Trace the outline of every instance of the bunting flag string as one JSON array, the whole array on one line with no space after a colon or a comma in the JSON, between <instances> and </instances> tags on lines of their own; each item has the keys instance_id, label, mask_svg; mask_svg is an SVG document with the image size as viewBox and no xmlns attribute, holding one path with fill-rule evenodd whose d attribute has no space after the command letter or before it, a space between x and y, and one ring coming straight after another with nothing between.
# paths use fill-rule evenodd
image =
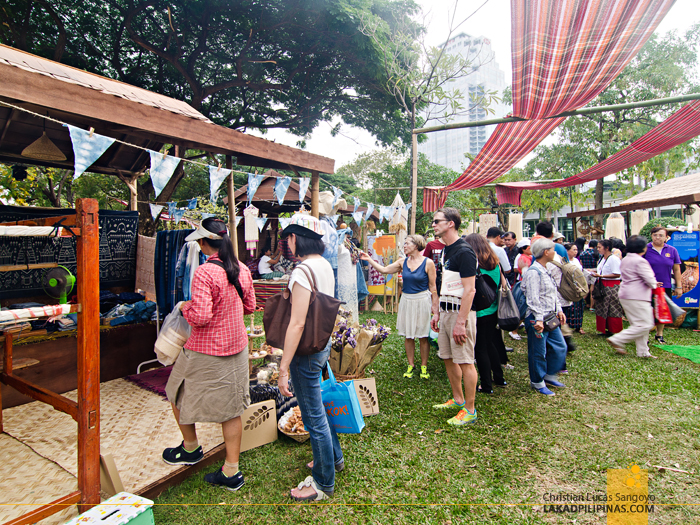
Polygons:
<instances>
[{"instance_id":1,"label":"bunting flag string","mask_svg":"<svg viewBox=\"0 0 700 525\"><path fill-rule=\"evenodd\" d=\"M304 201L304 199L308 189L311 179L307 177L302 177L299 181L299 200L302 204Z\"/></svg>"},{"instance_id":2,"label":"bunting flag string","mask_svg":"<svg viewBox=\"0 0 700 525\"><path fill-rule=\"evenodd\" d=\"M256 223L258 228L260 232L262 232L264 228L267 221L267 218L265 217L261 217L263 218L256 218Z\"/></svg>"},{"instance_id":3,"label":"bunting flag string","mask_svg":"<svg viewBox=\"0 0 700 525\"><path fill-rule=\"evenodd\" d=\"M150 210L153 220L155 221L160 214L164 208L164 206L162 205L158 205L149 203Z\"/></svg>"},{"instance_id":4,"label":"bunting flag string","mask_svg":"<svg viewBox=\"0 0 700 525\"><path fill-rule=\"evenodd\" d=\"M328 217L330 218L334 225L337 225L338 220L340 216L339 214L334 214L336 215L329 215Z\"/></svg>"},{"instance_id":5,"label":"bunting flag string","mask_svg":"<svg viewBox=\"0 0 700 525\"><path fill-rule=\"evenodd\" d=\"M177 208L177 202L171 201L169 202L167 202L168 208L168 215L172 216Z\"/></svg>"},{"instance_id":6,"label":"bunting flag string","mask_svg":"<svg viewBox=\"0 0 700 525\"><path fill-rule=\"evenodd\" d=\"M290 223L291 222L291 218L287 218L281 217L278 219L280 224L281 228L282 229L286 228Z\"/></svg>"},{"instance_id":7,"label":"bunting flag string","mask_svg":"<svg viewBox=\"0 0 700 525\"><path fill-rule=\"evenodd\" d=\"M285 176L283 177L277 178L275 182L274 193L278 200L279 205L282 205L287 192L292 180L289 176Z\"/></svg>"},{"instance_id":8,"label":"bunting flag string","mask_svg":"<svg viewBox=\"0 0 700 525\"><path fill-rule=\"evenodd\" d=\"M363 216L363 212L357 212L357 211L352 213L352 216L355 221L358 225L361 225L362 224Z\"/></svg>"},{"instance_id":9,"label":"bunting flag string","mask_svg":"<svg viewBox=\"0 0 700 525\"><path fill-rule=\"evenodd\" d=\"M149 151L151 161L150 176L155 192L156 198L158 197L171 178L181 159L177 157L170 156L150 150Z\"/></svg>"},{"instance_id":10,"label":"bunting flag string","mask_svg":"<svg viewBox=\"0 0 700 525\"><path fill-rule=\"evenodd\" d=\"M255 194L263 179L263 174L257 174L259 175L248 173L248 183L247 192L248 204L250 205Z\"/></svg>"},{"instance_id":11,"label":"bunting flag string","mask_svg":"<svg viewBox=\"0 0 700 525\"><path fill-rule=\"evenodd\" d=\"M214 217L217 215L214 213L210 213L202 212L201 215L202 220L204 220L208 218Z\"/></svg>"},{"instance_id":12,"label":"bunting flag string","mask_svg":"<svg viewBox=\"0 0 700 525\"><path fill-rule=\"evenodd\" d=\"M380 208L379 217L379 221L380 223L384 221L385 220L390 221L393 215L393 210L391 206L385 206L381 205Z\"/></svg>"},{"instance_id":13,"label":"bunting flag string","mask_svg":"<svg viewBox=\"0 0 700 525\"><path fill-rule=\"evenodd\" d=\"M235 216L235 226L237 227L240 222L242 218L242 216Z\"/></svg>"},{"instance_id":14,"label":"bunting flag string","mask_svg":"<svg viewBox=\"0 0 700 525\"><path fill-rule=\"evenodd\" d=\"M333 198L332 207L335 207L340 197L342 196L343 192L341 189L334 186L331 186L333 193L334 197Z\"/></svg>"},{"instance_id":15,"label":"bunting flag string","mask_svg":"<svg viewBox=\"0 0 700 525\"><path fill-rule=\"evenodd\" d=\"M197 205L198 199L196 196L188 201L188 206L186 207L190 210L192 210L196 209Z\"/></svg>"},{"instance_id":16,"label":"bunting flag string","mask_svg":"<svg viewBox=\"0 0 700 525\"><path fill-rule=\"evenodd\" d=\"M171 217L175 219L175 224L179 224L179 223L182 219L184 216L186 210L184 209L178 208L172 213Z\"/></svg>"},{"instance_id":17,"label":"bunting flag string","mask_svg":"<svg viewBox=\"0 0 700 525\"><path fill-rule=\"evenodd\" d=\"M226 177L230 175L232 170L213 166L209 166L210 184L210 201L215 204L216 198L219 188Z\"/></svg>"},{"instance_id":18,"label":"bunting flag string","mask_svg":"<svg viewBox=\"0 0 700 525\"><path fill-rule=\"evenodd\" d=\"M74 163L74 173L73 178L75 179L83 173L114 143L115 139L94 133L95 130L87 131L68 124L68 126L75 158Z\"/></svg>"},{"instance_id":19,"label":"bunting flag string","mask_svg":"<svg viewBox=\"0 0 700 525\"><path fill-rule=\"evenodd\" d=\"M357 212L358 208L360 205L360 199L356 197L353 197L354 203L354 207L353 214Z\"/></svg>"},{"instance_id":20,"label":"bunting flag string","mask_svg":"<svg viewBox=\"0 0 700 525\"><path fill-rule=\"evenodd\" d=\"M366 210L365 216L365 220L368 220L371 216L374 211L375 207L376 206L372 203L368 203L367 212Z\"/></svg>"}]
</instances>

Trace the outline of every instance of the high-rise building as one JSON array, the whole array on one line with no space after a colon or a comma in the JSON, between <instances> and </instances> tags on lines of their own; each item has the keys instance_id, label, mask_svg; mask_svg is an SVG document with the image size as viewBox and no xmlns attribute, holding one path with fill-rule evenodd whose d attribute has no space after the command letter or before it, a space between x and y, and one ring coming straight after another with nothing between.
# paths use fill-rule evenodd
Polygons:
<instances>
[{"instance_id":1,"label":"high-rise building","mask_svg":"<svg viewBox=\"0 0 700 525\"><path fill-rule=\"evenodd\" d=\"M483 36L473 37L461 32L444 44L448 53L460 55L471 62L474 72L450 82L448 90L460 90L464 97L462 104L465 109L464 114L453 117L448 121L452 123L482 120L503 117L511 109L501 102L492 104L488 107L495 113L488 112L474 103L481 93L495 91L500 99L505 88L505 75L498 65L489 39ZM477 155L495 129L495 125L482 127L464 128L428 133L426 141L418 145L418 152L426 155L431 162L462 172L467 166L469 161L465 154ZM436 125L436 122L428 122L428 126Z\"/></svg>"}]
</instances>

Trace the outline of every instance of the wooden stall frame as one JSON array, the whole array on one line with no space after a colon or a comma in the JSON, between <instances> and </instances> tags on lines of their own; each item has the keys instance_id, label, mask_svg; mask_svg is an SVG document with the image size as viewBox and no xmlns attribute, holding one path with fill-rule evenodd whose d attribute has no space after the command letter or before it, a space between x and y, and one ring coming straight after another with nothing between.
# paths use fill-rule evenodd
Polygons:
<instances>
[{"instance_id":1,"label":"wooden stall frame","mask_svg":"<svg viewBox=\"0 0 700 525\"><path fill-rule=\"evenodd\" d=\"M4 343L4 362L0 378L1 382L36 400L48 403L56 409L70 415L78 424L78 490L8 522L13 525L30 524L65 509L67 505L77 503L79 511L83 512L100 503L100 366L99 315L99 240L98 201L94 199L78 199L76 205L76 216L66 216L62 226L77 226L70 229L77 235L77 261L78 305L72 306L70 310L78 313L77 334L77 364L78 402L74 401L40 386L13 375L12 353L13 337L6 337ZM36 221L20 221L1 225L38 225L42 223L52 225L58 218L47 218ZM2 399L0 393L0 432L2 432Z\"/></svg>"}]
</instances>

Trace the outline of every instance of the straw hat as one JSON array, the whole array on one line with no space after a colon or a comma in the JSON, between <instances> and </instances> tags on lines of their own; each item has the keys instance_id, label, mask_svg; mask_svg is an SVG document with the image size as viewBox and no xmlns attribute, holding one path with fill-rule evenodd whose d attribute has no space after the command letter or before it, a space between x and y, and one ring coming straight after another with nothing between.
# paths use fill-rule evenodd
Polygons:
<instances>
[{"instance_id":1,"label":"straw hat","mask_svg":"<svg viewBox=\"0 0 700 525\"><path fill-rule=\"evenodd\" d=\"M66 160L66 156L63 153L49 138L44 131L41 137L25 148L22 152L22 156L39 160L54 161L61 161Z\"/></svg>"}]
</instances>

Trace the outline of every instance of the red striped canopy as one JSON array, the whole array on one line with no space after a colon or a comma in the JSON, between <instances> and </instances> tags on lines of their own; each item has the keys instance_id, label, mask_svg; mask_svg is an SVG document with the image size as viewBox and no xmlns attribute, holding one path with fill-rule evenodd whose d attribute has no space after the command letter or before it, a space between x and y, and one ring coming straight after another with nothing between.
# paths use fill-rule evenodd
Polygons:
<instances>
[{"instance_id":1,"label":"red striped canopy","mask_svg":"<svg viewBox=\"0 0 700 525\"><path fill-rule=\"evenodd\" d=\"M675 0L512 0L512 44L514 116L530 119L542 119L583 106L605 89L630 61L653 32ZM555 119L499 124L481 151L461 176L446 188L447 191L476 188L491 182L511 168L534 148L565 119ZM424 211L435 211L427 208L424 199Z\"/></svg>"},{"instance_id":2,"label":"red striped canopy","mask_svg":"<svg viewBox=\"0 0 700 525\"><path fill-rule=\"evenodd\" d=\"M553 189L585 183L608 176L650 159L655 156L700 135L700 101L694 101L686 105L663 122L627 147L619 151L604 161L576 175L557 182L542 184L531 182L518 182L498 184L496 188L499 205L508 203L519 206L522 189Z\"/></svg>"}]
</instances>

